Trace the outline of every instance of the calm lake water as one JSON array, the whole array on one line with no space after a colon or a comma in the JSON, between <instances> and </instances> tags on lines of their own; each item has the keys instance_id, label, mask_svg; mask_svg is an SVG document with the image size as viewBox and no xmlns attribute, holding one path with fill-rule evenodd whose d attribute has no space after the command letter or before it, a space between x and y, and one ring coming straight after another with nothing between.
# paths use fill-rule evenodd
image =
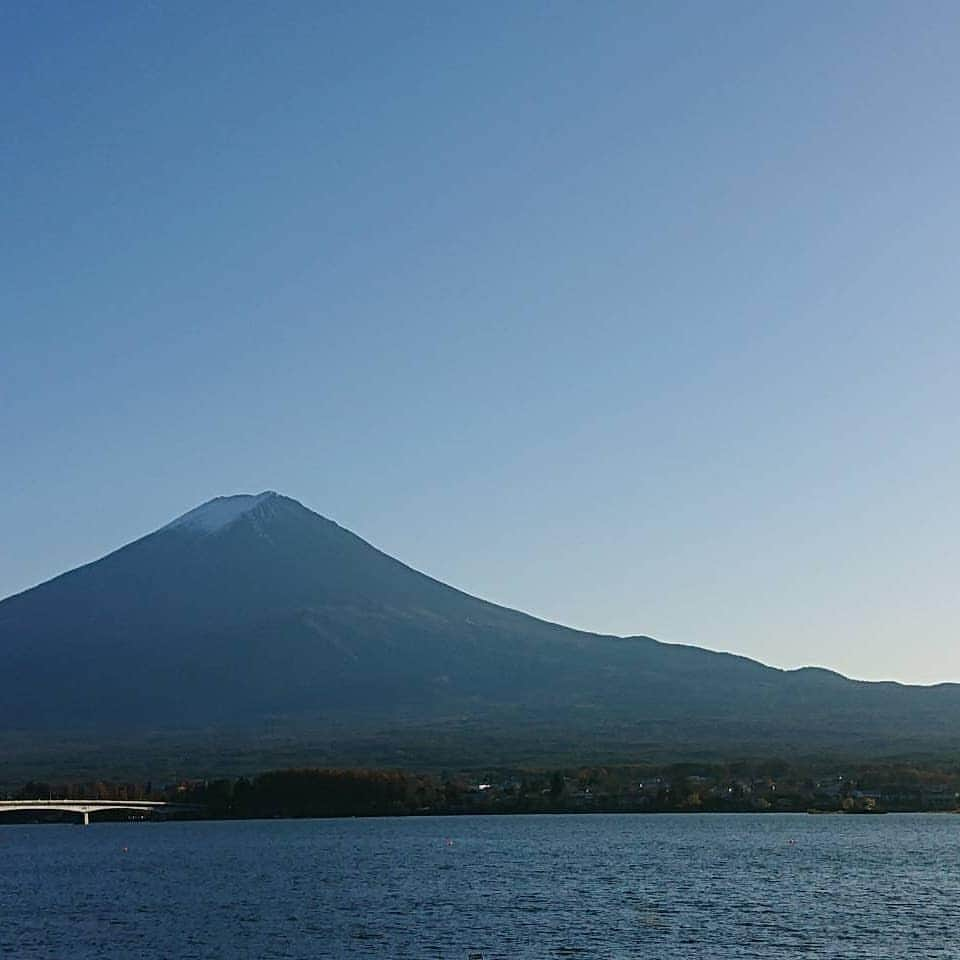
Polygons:
<instances>
[{"instance_id":1,"label":"calm lake water","mask_svg":"<svg viewBox=\"0 0 960 960\"><path fill-rule=\"evenodd\" d=\"M469 951L491 958L587 958L960 957L960 815L892 815L872 817L782 815L584 816L126 824L0 826L0 955L19 959L158 958L466 958Z\"/></svg>"}]
</instances>

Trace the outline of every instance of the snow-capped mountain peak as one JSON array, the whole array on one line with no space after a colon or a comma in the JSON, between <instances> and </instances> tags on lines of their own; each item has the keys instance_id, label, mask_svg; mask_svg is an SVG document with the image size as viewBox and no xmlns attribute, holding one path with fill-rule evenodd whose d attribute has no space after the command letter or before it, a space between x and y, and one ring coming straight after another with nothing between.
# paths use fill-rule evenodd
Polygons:
<instances>
[{"instance_id":1,"label":"snow-capped mountain peak","mask_svg":"<svg viewBox=\"0 0 960 960\"><path fill-rule=\"evenodd\" d=\"M279 496L273 491L266 491L256 495L245 494L217 497L187 512L166 525L163 529L170 529L186 527L205 533L214 533L224 528L270 499Z\"/></svg>"}]
</instances>

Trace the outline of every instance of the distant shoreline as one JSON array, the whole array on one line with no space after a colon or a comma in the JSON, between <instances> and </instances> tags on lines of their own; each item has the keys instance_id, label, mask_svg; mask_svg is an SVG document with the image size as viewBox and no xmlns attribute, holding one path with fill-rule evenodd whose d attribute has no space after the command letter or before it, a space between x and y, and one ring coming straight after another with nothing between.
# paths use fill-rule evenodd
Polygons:
<instances>
[{"instance_id":1,"label":"distant shoreline","mask_svg":"<svg viewBox=\"0 0 960 960\"><path fill-rule=\"evenodd\" d=\"M690 816L799 817L812 816L859 817L908 815L939 816L960 814L960 810L911 810L877 811L871 814L840 810L818 811L702 810L564 810L502 811L439 811L404 813L368 813L315 815L216 816L212 815L145 817L117 817L91 818L91 824L145 824L154 825L164 823L297 821L302 820L359 820L456 819L470 817L496 818L517 817L668 816L686 817ZM0 816L0 826L79 826L81 821L66 814L59 817L38 818L33 816L18 816L10 814Z\"/></svg>"},{"instance_id":2,"label":"distant shoreline","mask_svg":"<svg viewBox=\"0 0 960 960\"><path fill-rule=\"evenodd\" d=\"M676 764L657 768L623 767L586 767L564 770L487 771L481 776L476 773L419 773L392 769L296 768L267 771L252 777L185 781L156 788L149 784L98 781L67 784L30 781L5 798L10 804L31 805L19 811L19 819L58 819L62 811L97 803L96 819L126 819L127 814L157 816L193 814L191 819L245 819L410 816L713 813L731 814L880 815L889 812L956 812L960 806L958 784L951 772L908 767L852 768L848 773L818 778L813 772L775 760L721 765ZM13 810L0 811L4 819L13 815Z\"/></svg>"}]
</instances>

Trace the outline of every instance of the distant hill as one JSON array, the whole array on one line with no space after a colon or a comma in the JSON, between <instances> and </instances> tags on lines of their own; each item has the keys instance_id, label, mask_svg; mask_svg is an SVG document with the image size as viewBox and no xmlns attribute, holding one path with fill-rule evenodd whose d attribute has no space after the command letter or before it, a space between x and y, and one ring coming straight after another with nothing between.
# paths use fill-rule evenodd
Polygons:
<instances>
[{"instance_id":1,"label":"distant hill","mask_svg":"<svg viewBox=\"0 0 960 960\"><path fill-rule=\"evenodd\" d=\"M744 658L637 637L618 638L577 631L479 600L411 569L292 499L271 492L213 499L162 528L96 561L0 602L0 723L4 730L0 751L29 744L50 753L76 737L88 743L176 741L186 764L192 752L227 756L232 746L258 751L266 764L307 751L328 761L399 763L531 762L561 756L601 760L677 755L832 751L859 755L949 751L960 747L960 688L952 684L929 688L853 681L821 669L781 671Z\"/></svg>"}]
</instances>

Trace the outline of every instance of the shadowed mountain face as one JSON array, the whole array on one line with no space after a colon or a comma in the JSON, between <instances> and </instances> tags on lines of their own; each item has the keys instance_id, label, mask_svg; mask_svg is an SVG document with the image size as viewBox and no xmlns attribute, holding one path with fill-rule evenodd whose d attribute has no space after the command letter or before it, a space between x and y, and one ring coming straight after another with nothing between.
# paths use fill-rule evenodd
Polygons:
<instances>
[{"instance_id":1,"label":"shadowed mountain face","mask_svg":"<svg viewBox=\"0 0 960 960\"><path fill-rule=\"evenodd\" d=\"M345 735L388 725L402 739L404 729L464 730L461 750L469 752L469 741L495 731L505 755L535 756L535 742L605 744L625 756L667 744L683 749L739 750L828 749L862 753L954 749L960 741L960 689L951 685L929 688L855 682L824 670L779 671L739 657L661 643L645 637L618 638L578 632L478 600L404 566L339 526L279 494L217 499L106 557L0 603L0 721L6 729L33 733L86 730L100 737L133 730L172 731L255 728L270 716L305 732L334 724Z\"/></svg>"}]
</instances>

